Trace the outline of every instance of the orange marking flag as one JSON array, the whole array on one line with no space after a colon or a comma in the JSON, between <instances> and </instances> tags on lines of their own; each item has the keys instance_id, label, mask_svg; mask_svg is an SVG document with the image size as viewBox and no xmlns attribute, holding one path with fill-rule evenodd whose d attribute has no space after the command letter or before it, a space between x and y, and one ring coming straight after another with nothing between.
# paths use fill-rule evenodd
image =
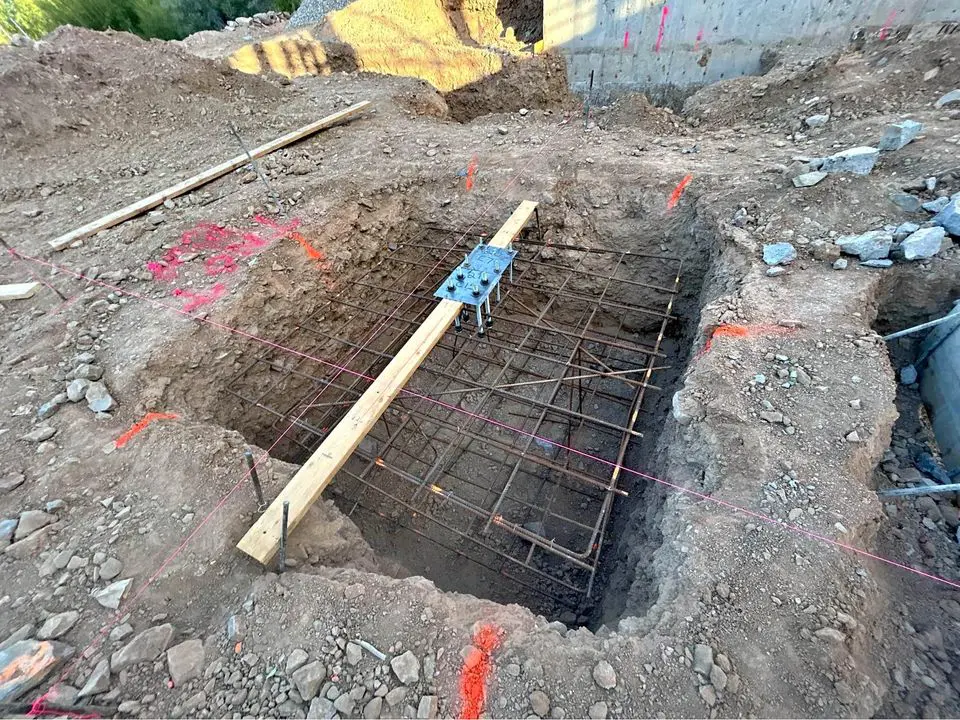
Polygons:
<instances>
[{"instance_id":1,"label":"orange marking flag","mask_svg":"<svg viewBox=\"0 0 960 720\"><path fill-rule=\"evenodd\" d=\"M484 710L487 683L492 667L491 655L499 646L503 631L494 625L484 624L476 631L473 640L473 646L464 662L460 678L461 720L476 720Z\"/></svg>"},{"instance_id":2,"label":"orange marking flag","mask_svg":"<svg viewBox=\"0 0 960 720\"><path fill-rule=\"evenodd\" d=\"M149 412L141 420L137 422L127 431L120 436L115 442L115 447L118 449L124 447L134 436L138 434L154 421L161 420L178 418L178 415L171 413L163 413Z\"/></svg>"},{"instance_id":3,"label":"orange marking flag","mask_svg":"<svg viewBox=\"0 0 960 720\"><path fill-rule=\"evenodd\" d=\"M688 174L680 181L671 194L667 202L667 209L672 210L678 203L683 193L693 178L693 174Z\"/></svg>"}]
</instances>

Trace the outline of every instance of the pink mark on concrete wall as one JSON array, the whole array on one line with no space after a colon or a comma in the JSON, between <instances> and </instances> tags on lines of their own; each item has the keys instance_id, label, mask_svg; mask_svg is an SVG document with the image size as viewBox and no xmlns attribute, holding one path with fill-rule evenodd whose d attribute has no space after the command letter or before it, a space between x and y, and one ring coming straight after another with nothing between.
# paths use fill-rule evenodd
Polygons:
<instances>
[{"instance_id":1,"label":"pink mark on concrete wall","mask_svg":"<svg viewBox=\"0 0 960 720\"><path fill-rule=\"evenodd\" d=\"M623 49L626 50L629 48L629 41L630 33L628 28L625 32L623 45Z\"/></svg>"},{"instance_id":2,"label":"pink mark on concrete wall","mask_svg":"<svg viewBox=\"0 0 960 720\"><path fill-rule=\"evenodd\" d=\"M879 38L881 41L885 40L889 35L897 14L897 10L892 10L889 14L884 24L881 28L879 34Z\"/></svg>"},{"instance_id":3,"label":"pink mark on concrete wall","mask_svg":"<svg viewBox=\"0 0 960 720\"><path fill-rule=\"evenodd\" d=\"M661 16L656 43L654 48L656 53L659 53L661 48L665 29L665 25L669 10L668 6L664 5L662 9Z\"/></svg>"},{"instance_id":4,"label":"pink mark on concrete wall","mask_svg":"<svg viewBox=\"0 0 960 720\"><path fill-rule=\"evenodd\" d=\"M703 39L704 33L702 26L698 31L695 42L694 47L694 51L698 51L700 43Z\"/></svg>"}]
</instances>

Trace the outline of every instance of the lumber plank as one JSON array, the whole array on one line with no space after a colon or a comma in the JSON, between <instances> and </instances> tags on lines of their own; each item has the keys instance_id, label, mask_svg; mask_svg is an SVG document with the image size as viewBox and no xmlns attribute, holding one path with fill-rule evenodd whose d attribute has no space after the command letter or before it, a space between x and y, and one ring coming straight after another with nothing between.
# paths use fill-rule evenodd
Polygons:
<instances>
[{"instance_id":1,"label":"lumber plank","mask_svg":"<svg viewBox=\"0 0 960 720\"><path fill-rule=\"evenodd\" d=\"M88 237L146 212L162 204L167 200L182 195L241 167L253 160L257 159L354 116L372 104L368 101L362 101L343 110L290 132L251 150L249 156L244 153L158 192L49 241L51 248L55 250L62 250L78 240Z\"/></svg>"},{"instance_id":2,"label":"lumber plank","mask_svg":"<svg viewBox=\"0 0 960 720\"><path fill-rule=\"evenodd\" d=\"M0 285L0 301L26 299L32 297L40 286L40 282L30 282L26 283L20 283Z\"/></svg>"},{"instance_id":3,"label":"lumber plank","mask_svg":"<svg viewBox=\"0 0 960 720\"><path fill-rule=\"evenodd\" d=\"M289 501L288 531L295 528L383 413L450 327L463 306L461 302L443 299L324 440L237 545L239 549L263 564L267 564L278 550L282 519L283 501ZM535 212L538 203L524 200L488 244L497 247L508 247Z\"/></svg>"}]
</instances>

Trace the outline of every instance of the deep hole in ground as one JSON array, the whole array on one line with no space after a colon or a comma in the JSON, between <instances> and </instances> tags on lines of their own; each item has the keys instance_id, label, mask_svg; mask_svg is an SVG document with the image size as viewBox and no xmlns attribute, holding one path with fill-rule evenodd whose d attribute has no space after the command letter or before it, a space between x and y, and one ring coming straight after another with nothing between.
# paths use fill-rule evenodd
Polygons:
<instances>
[{"instance_id":1,"label":"deep hole in ground","mask_svg":"<svg viewBox=\"0 0 960 720\"><path fill-rule=\"evenodd\" d=\"M354 521L390 573L427 576L443 590L464 592L504 603L520 603L549 618L594 626L648 606L655 590L641 591L644 559L659 547L659 489L617 468L628 467L655 474L657 441L669 415L673 388L684 369L698 317L701 291L714 238L683 214L667 224L631 219L630 242L586 243L555 226L528 227L515 244L514 278L501 284L501 300L492 304L493 325L479 338L473 310L463 316L463 331L449 330L325 492ZM299 353L245 346L234 349L237 371L210 405L215 419L285 461L301 465L436 305L433 294L464 255L484 236L464 234L461 229L407 221L390 228L390 247L366 248L335 288L297 276L270 290L270 326L278 343ZM354 238L340 245L354 247L371 241ZM294 426L276 446L275 439L296 419Z\"/></svg>"}]
</instances>

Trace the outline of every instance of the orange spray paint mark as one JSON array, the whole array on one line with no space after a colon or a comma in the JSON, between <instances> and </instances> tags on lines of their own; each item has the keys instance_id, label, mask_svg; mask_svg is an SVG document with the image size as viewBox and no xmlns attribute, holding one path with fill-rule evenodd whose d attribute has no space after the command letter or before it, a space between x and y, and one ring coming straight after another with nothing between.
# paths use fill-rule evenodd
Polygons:
<instances>
[{"instance_id":1,"label":"orange spray paint mark","mask_svg":"<svg viewBox=\"0 0 960 720\"><path fill-rule=\"evenodd\" d=\"M297 242L298 242L310 258L317 261L322 262L326 262L326 256L323 252L313 248L302 234L294 231L288 235Z\"/></svg>"},{"instance_id":2,"label":"orange spray paint mark","mask_svg":"<svg viewBox=\"0 0 960 720\"><path fill-rule=\"evenodd\" d=\"M474 633L473 646L464 662L460 678L461 720L476 720L483 711L485 704L487 683L492 667L491 655L500 643L503 631L494 625L484 624Z\"/></svg>"},{"instance_id":3,"label":"orange spray paint mark","mask_svg":"<svg viewBox=\"0 0 960 720\"><path fill-rule=\"evenodd\" d=\"M677 185L672 192L667 202L667 207L668 211L673 209L678 203L686 188L693 179L693 174L688 174Z\"/></svg>"},{"instance_id":4,"label":"orange spray paint mark","mask_svg":"<svg viewBox=\"0 0 960 720\"><path fill-rule=\"evenodd\" d=\"M158 420L175 419L179 416L172 413L166 413L148 412L141 420L137 422L127 431L120 436L115 442L115 447L118 449L124 447L131 439L142 431L153 422Z\"/></svg>"},{"instance_id":5,"label":"orange spray paint mark","mask_svg":"<svg viewBox=\"0 0 960 720\"><path fill-rule=\"evenodd\" d=\"M715 327L708 337L706 342L701 351L697 353L696 358L700 357L711 349L713 339L722 337L741 339L772 335L785 335L795 331L795 328L763 324L746 326L742 325L725 324Z\"/></svg>"},{"instance_id":6,"label":"orange spray paint mark","mask_svg":"<svg viewBox=\"0 0 960 720\"><path fill-rule=\"evenodd\" d=\"M476 171L478 168L478 159L476 154L474 154L467 168L466 183L465 183L467 192L471 190L474 184L474 178Z\"/></svg>"}]
</instances>

